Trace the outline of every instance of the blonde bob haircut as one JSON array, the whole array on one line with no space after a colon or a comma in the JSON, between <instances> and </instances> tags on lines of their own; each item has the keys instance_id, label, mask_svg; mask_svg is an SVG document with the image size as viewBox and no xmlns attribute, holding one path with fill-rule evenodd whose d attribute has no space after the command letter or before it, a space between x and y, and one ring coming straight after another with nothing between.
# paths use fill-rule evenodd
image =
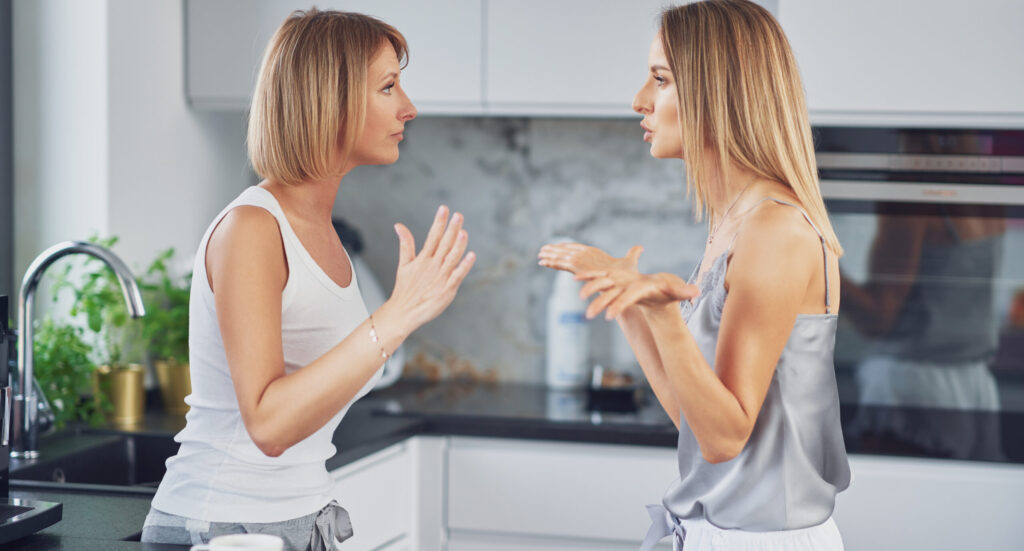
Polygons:
<instances>
[{"instance_id":1,"label":"blonde bob haircut","mask_svg":"<svg viewBox=\"0 0 1024 551\"><path fill-rule=\"evenodd\" d=\"M791 188L835 255L842 256L842 248L829 220L820 191L812 137L800 75L788 41L776 19L761 6L747 0L706 0L667 9L662 13L660 34L670 67L676 81L688 192L693 195L698 219L707 211L709 195L702 163L689 161L703 158L706 146L716 153L718 173L725 180L731 163L752 171L759 177L783 183Z\"/></svg>"},{"instance_id":2,"label":"blonde bob haircut","mask_svg":"<svg viewBox=\"0 0 1024 551\"><path fill-rule=\"evenodd\" d=\"M266 48L253 96L249 117L247 141L249 159L255 172L264 179L290 184L339 177L364 126L367 95L367 74L370 63L381 47L390 43L403 67L409 58L406 40L395 28L375 18L356 13L318 10L294 11L276 31Z\"/></svg>"}]
</instances>

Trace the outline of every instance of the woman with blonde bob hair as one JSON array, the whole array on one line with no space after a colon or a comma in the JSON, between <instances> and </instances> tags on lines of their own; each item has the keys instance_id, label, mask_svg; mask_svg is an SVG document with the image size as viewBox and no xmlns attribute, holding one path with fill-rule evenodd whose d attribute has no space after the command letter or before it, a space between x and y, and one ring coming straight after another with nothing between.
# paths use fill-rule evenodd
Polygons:
<instances>
[{"instance_id":1,"label":"woman with blonde bob hair","mask_svg":"<svg viewBox=\"0 0 1024 551\"><path fill-rule=\"evenodd\" d=\"M698 217L706 211L710 219L705 253L688 282L670 273L641 274L638 270L639 245L621 259L581 244L548 244L539 253L540 265L575 273L585 297L598 293L587 309L589 318L601 313L618 321L662 407L679 429L678 454L680 477L668 490L661 505L648 507L653 523L642 549L650 549L661 539L672 535L675 549L705 549L842 550L842 541L832 517L836 494L849 486L850 472L841 430L833 358L839 296L838 257L843 253L827 216L819 189L810 128L797 66L781 27L768 11L747 0L707 0L665 10L650 50L648 79L633 101L654 158L683 158Z\"/></svg>"},{"instance_id":2,"label":"woman with blonde bob hair","mask_svg":"<svg viewBox=\"0 0 1024 551\"><path fill-rule=\"evenodd\" d=\"M190 363L192 388L185 428L174 437L182 446L168 464L143 530L143 542L198 544L225 533L261 533L281 536L287 549L329 550L353 533L347 512L337 504L325 461L334 455L333 433L353 402L373 388L380 376L382 365L410 333L447 309L474 261L461 215L439 207L420 253L408 228L398 223L399 256L394 291L381 308L370 314L362 299L353 266L332 224L331 214L341 180L354 166L396 162L405 124L417 113L400 85L400 73L408 48L398 30L370 16L314 9L291 13L267 46L251 106L248 141L250 160L263 182L247 189L215 218L202 238L195 258L190 306Z\"/></svg>"}]
</instances>

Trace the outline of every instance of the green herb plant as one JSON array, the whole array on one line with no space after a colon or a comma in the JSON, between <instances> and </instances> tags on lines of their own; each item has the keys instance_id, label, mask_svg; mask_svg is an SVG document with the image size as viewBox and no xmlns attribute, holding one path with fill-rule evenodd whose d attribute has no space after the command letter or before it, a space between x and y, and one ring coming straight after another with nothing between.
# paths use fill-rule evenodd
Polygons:
<instances>
[{"instance_id":1,"label":"green herb plant","mask_svg":"<svg viewBox=\"0 0 1024 551\"><path fill-rule=\"evenodd\" d=\"M109 399L102 393L94 399L82 396L91 389L93 371L95 367L89 358L93 348L83 340L83 329L69 324L59 324L47 315L35 330L34 343L34 371L36 379L53 410L56 429L61 429L70 421L85 421L97 426L103 422L103 413L112 409Z\"/></svg>"},{"instance_id":2,"label":"green herb plant","mask_svg":"<svg viewBox=\"0 0 1024 551\"><path fill-rule=\"evenodd\" d=\"M142 332L148 353L153 360L165 360L180 364L188 364L188 333L191 274L177 280L171 277L168 270L168 264L175 254L175 249L169 248L159 254L146 271L146 281L140 284L147 308L147 313L142 322Z\"/></svg>"},{"instance_id":3,"label":"green herb plant","mask_svg":"<svg viewBox=\"0 0 1024 551\"><path fill-rule=\"evenodd\" d=\"M92 357L96 365L108 365L113 369L124 367L128 362L126 355L138 354L140 323L130 321L119 284L114 273L100 260L86 256L81 263L66 263L63 272L58 273L53 289L53 299L55 303L63 291L70 291L74 298L70 313L72 317L84 317L87 327L95 336ZM109 249L119 241L116 236L101 239L97 236L91 236L88 241Z\"/></svg>"}]
</instances>

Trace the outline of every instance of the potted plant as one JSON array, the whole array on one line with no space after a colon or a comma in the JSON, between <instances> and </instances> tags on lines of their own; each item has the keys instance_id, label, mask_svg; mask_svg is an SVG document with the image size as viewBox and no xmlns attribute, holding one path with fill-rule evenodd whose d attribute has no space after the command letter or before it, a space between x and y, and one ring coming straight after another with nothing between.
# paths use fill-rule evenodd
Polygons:
<instances>
[{"instance_id":1,"label":"potted plant","mask_svg":"<svg viewBox=\"0 0 1024 551\"><path fill-rule=\"evenodd\" d=\"M141 329L138 322L130 321L116 277L100 260L88 258L79 263L69 262L58 276L53 289L53 301L57 301L62 291L69 290L74 297L70 312L73 318L84 317L87 329L94 335L92 358L97 367L94 372L94 393L100 404L108 397L113 406L109 410L109 419L116 424L129 425L142 421L145 407L144 369L137 359L141 353ZM93 236L88 241L109 248L117 243L118 237L103 239Z\"/></svg>"},{"instance_id":2,"label":"potted plant","mask_svg":"<svg viewBox=\"0 0 1024 551\"><path fill-rule=\"evenodd\" d=\"M104 413L113 409L110 402L103 393L95 400L82 396L92 388L93 372L95 367L89 357L93 349L83 338L82 328L56 322L48 316L36 326L34 338L34 373L41 390L51 406L54 416L54 427L59 430L70 421L84 421L94 425L102 424Z\"/></svg>"},{"instance_id":3,"label":"potted plant","mask_svg":"<svg viewBox=\"0 0 1024 551\"><path fill-rule=\"evenodd\" d=\"M165 410L172 414L184 415L190 409L183 399L191 392L189 365L188 333L191 274L175 279L170 276L167 265L176 253L172 247L158 255L146 272L146 281L140 285L148 306L147 315L142 321L143 335L147 351L155 369Z\"/></svg>"}]
</instances>

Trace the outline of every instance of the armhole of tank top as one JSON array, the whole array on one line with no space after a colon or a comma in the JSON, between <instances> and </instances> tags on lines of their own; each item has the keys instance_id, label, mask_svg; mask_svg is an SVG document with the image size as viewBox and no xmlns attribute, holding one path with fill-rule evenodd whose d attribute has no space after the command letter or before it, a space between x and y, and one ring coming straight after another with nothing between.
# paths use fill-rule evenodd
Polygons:
<instances>
[{"instance_id":1,"label":"armhole of tank top","mask_svg":"<svg viewBox=\"0 0 1024 551\"><path fill-rule=\"evenodd\" d=\"M202 278L205 284L205 293L212 299L214 295L207 267L207 259L209 243L219 226L230 212L239 207L248 206L259 208L264 210L272 216L276 223L284 255L286 271L286 282L282 290L282 307L284 307L286 300L292 293L292 273L293 259L290 257L285 234L281 227L281 222L275 212L269 207L265 205L252 203L239 203L224 210L215 221L204 241L202 248Z\"/></svg>"},{"instance_id":2,"label":"armhole of tank top","mask_svg":"<svg viewBox=\"0 0 1024 551\"><path fill-rule=\"evenodd\" d=\"M771 203L791 207L801 214L804 220L817 235L823 255L824 297L825 314L832 314L832 303L830 294L831 280L829 275L828 256L828 248L825 242L824 236L804 209L800 206L791 202L768 196L763 198L745 213L725 252L727 256L726 265L726 271L728 271L728 265L733 253L734 246L749 216L764 203ZM723 287L725 284L726 272L723 276Z\"/></svg>"}]
</instances>

